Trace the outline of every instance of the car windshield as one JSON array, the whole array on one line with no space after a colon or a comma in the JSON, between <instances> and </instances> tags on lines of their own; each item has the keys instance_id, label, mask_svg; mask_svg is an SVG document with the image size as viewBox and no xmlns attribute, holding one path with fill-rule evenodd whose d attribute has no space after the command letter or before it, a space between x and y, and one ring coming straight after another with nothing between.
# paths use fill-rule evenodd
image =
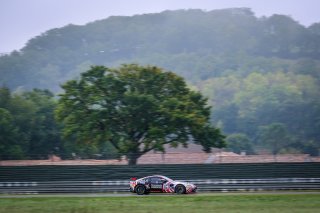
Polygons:
<instances>
[{"instance_id":1,"label":"car windshield","mask_svg":"<svg viewBox=\"0 0 320 213\"><path fill-rule=\"evenodd\" d=\"M167 181L172 182L173 180L167 177L163 176L161 177L167 180Z\"/></svg>"}]
</instances>

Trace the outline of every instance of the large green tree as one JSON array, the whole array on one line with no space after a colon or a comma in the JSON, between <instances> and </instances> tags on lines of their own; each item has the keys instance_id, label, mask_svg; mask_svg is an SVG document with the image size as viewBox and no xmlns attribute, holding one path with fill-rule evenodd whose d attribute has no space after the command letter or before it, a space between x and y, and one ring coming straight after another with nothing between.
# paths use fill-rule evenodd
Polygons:
<instances>
[{"instance_id":1,"label":"large green tree","mask_svg":"<svg viewBox=\"0 0 320 213\"><path fill-rule=\"evenodd\" d=\"M109 142L121 154L127 156L130 165L134 165L139 157L152 150L164 152L164 144L170 144L175 147L180 144L187 146L188 141L192 140L196 143L203 146L204 151L210 151L211 147L224 147L224 137L217 128L212 127L209 122L210 108L207 104L207 100L199 92L191 91L187 86L184 79L171 72L167 72L157 67L131 64L114 69L101 66L95 66L81 75L80 79L66 82L62 87L64 91L60 98L56 112L57 117L65 126L64 130L65 136L77 138L78 142L88 144Z\"/></svg>"}]
</instances>

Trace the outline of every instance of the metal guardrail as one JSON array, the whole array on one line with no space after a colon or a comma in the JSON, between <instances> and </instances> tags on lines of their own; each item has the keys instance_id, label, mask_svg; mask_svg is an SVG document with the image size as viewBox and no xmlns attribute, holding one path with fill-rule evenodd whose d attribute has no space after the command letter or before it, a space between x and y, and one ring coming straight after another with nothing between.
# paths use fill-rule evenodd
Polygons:
<instances>
[{"instance_id":1,"label":"metal guardrail","mask_svg":"<svg viewBox=\"0 0 320 213\"><path fill-rule=\"evenodd\" d=\"M108 193L129 192L129 180L120 180L118 181L62 181L40 182L0 182L0 194L24 194L69 193ZM187 180L181 180L184 181L191 182L198 186L198 191L203 192L215 192L252 191L281 190L320 190L320 178L269 178L265 179L209 179Z\"/></svg>"}]
</instances>

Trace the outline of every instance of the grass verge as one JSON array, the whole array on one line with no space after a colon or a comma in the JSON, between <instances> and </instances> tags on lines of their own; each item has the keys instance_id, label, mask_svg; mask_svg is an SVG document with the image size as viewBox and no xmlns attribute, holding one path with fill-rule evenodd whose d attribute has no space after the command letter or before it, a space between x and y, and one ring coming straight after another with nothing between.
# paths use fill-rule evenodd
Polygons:
<instances>
[{"instance_id":1,"label":"grass verge","mask_svg":"<svg viewBox=\"0 0 320 213\"><path fill-rule=\"evenodd\" d=\"M120 213L124 212L137 213L181 213L193 213L197 212L202 213L217 212L221 213L228 212L233 213L274 212L289 213L313 212L320 212L320 194L257 194L235 195L218 195L200 195L172 196L140 196L118 197L71 197L31 198L0 198L0 213L109 213Z\"/></svg>"}]
</instances>

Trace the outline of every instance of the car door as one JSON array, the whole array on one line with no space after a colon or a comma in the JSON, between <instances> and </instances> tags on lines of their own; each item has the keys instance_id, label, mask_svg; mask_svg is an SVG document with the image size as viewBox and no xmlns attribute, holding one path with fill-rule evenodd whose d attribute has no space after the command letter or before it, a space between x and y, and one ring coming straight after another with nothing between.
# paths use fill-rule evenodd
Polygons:
<instances>
[{"instance_id":1,"label":"car door","mask_svg":"<svg viewBox=\"0 0 320 213\"><path fill-rule=\"evenodd\" d=\"M156 192L162 192L163 186L163 182L162 178L158 177L151 177L150 180L150 185L151 191Z\"/></svg>"}]
</instances>

